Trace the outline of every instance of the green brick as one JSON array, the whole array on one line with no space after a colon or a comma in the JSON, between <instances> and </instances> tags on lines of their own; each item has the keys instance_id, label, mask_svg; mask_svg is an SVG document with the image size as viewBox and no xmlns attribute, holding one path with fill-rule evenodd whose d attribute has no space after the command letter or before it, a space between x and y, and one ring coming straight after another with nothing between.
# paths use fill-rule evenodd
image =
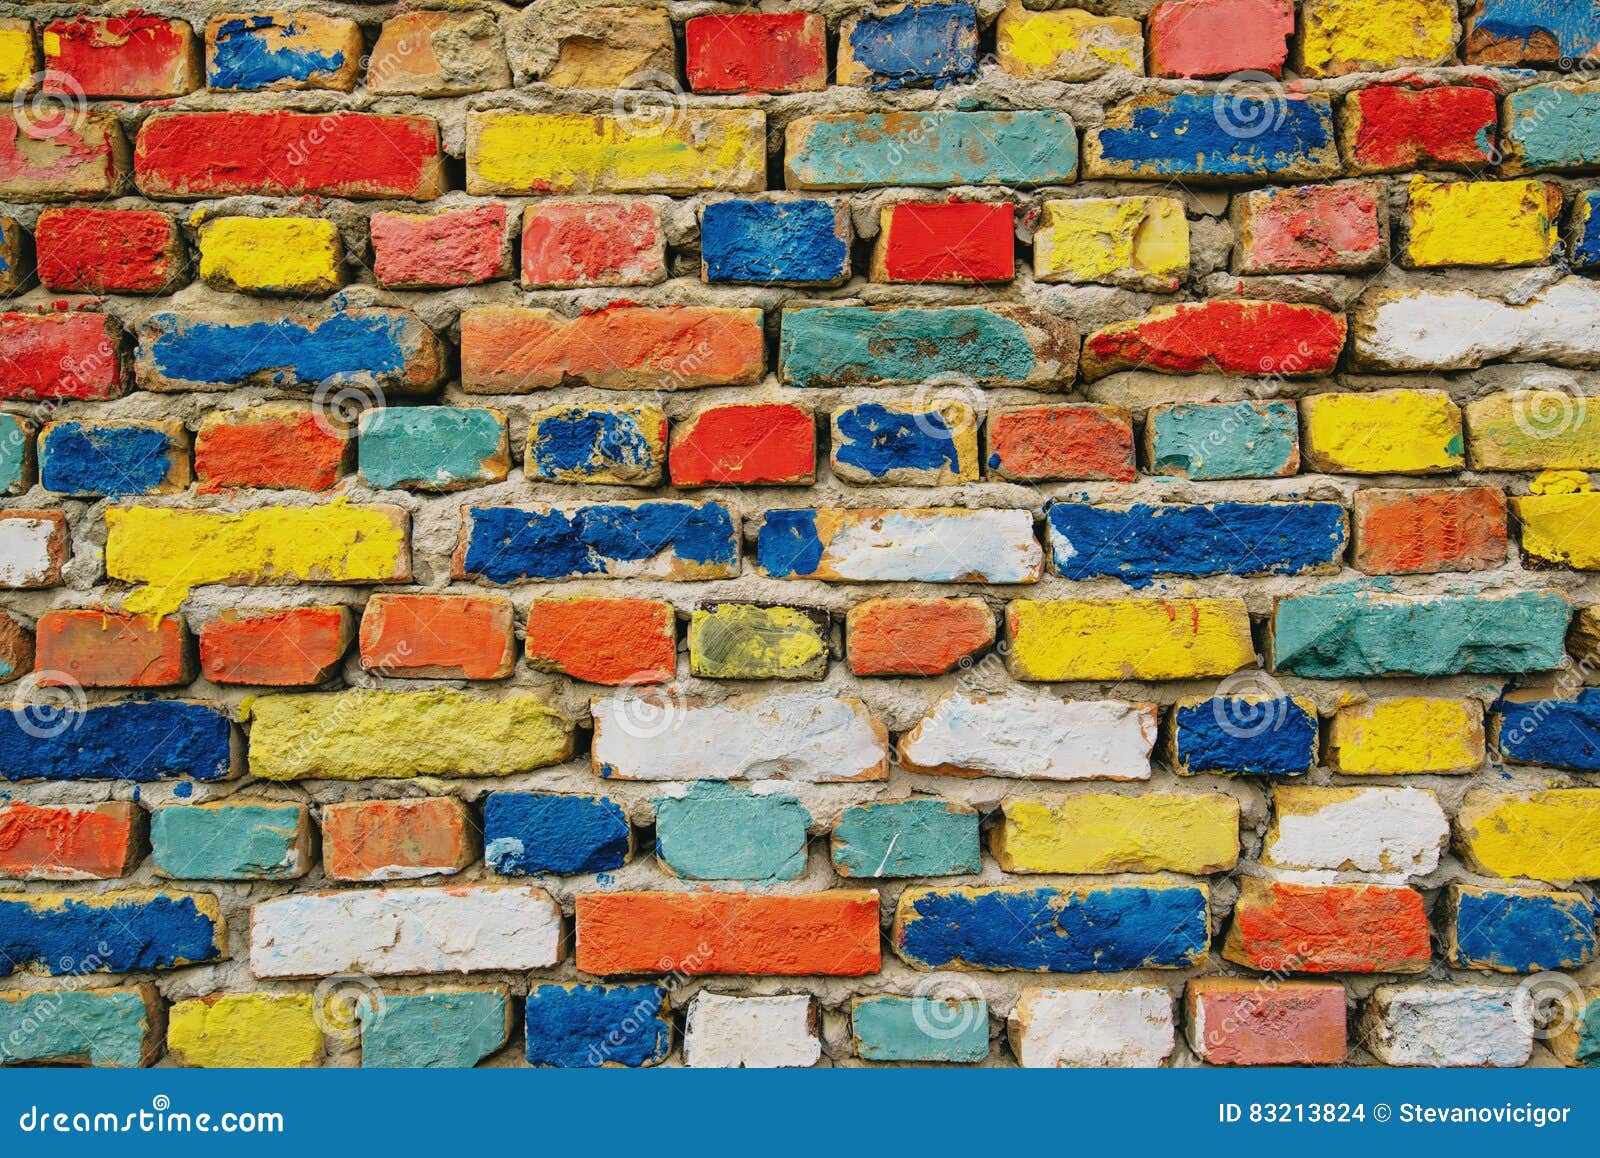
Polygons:
<instances>
[{"instance_id":1,"label":"green brick","mask_svg":"<svg viewBox=\"0 0 1600 1158\"><path fill-rule=\"evenodd\" d=\"M852 1010L852 1028L858 1057L873 1061L972 1063L985 1060L989 1051L988 1003L980 999L972 1000L919 997L878 996L854 999Z\"/></svg>"},{"instance_id":2,"label":"green brick","mask_svg":"<svg viewBox=\"0 0 1600 1158\"><path fill-rule=\"evenodd\" d=\"M748 792L721 782L696 781L682 797L656 799L656 852L666 869L686 879L764 881L797 879L805 873L809 812L793 797Z\"/></svg>"},{"instance_id":3,"label":"green brick","mask_svg":"<svg viewBox=\"0 0 1600 1158\"><path fill-rule=\"evenodd\" d=\"M151 862L158 875L174 879L197 880L286 880L304 875L311 865L311 834L306 806L290 803L228 801L214 804L164 806L153 811L150 824Z\"/></svg>"},{"instance_id":4,"label":"green brick","mask_svg":"<svg viewBox=\"0 0 1600 1158\"><path fill-rule=\"evenodd\" d=\"M833 828L831 844L833 862L841 877L921 877L977 873L981 867L980 818L976 810L962 803L933 798L863 804L845 810Z\"/></svg>"},{"instance_id":5,"label":"green brick","mask_svg":"<svg viewBox=\"0 0 1600 1158\"><path fill-rule=\"evenodd\" d=\"M151 1063L160 1049L159 999L153 985L141 985L110 989L36 992L0 992L0 1065L24 1063L81 1064L99 1067L131 1068Z\"/></svg>"},{"instance_id":6,"label":"green brick","mask_svg":"<svg viewBox=\"0 0 1600 1158\"><path fill-rule=\"evenodd\" d=\"M444 989L418 993L388 993L361 996L356 1008L361 1025L361 1064L363 1068L470 1068L508 1042L511 1022L511 1002L505 989Z\"/></svg>"}]
</instances>

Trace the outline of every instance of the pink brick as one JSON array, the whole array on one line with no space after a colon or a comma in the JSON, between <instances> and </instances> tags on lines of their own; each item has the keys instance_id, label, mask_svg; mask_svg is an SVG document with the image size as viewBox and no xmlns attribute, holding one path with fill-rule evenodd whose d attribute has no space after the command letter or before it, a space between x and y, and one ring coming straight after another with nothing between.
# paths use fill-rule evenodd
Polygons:
<instances>
[{"instance_id":1,"label":"pink brick","mask_svg":"<svg viewBox=\"0 0 1600 1158\"><path fill-rule=\"evenodd\" d=\"M658 209L651 202L598 199L538 203L525 209L522 233L522 284L529 288L648 285L666 279L665 242Z\"/></svg>"},{"instance_id":2,"label":"pink brick","mask_svg":"<svg viewBox=\"0 0 1600 1158\"><path fill-rule=\"evenodd\" d=\"M510 275L506 205L499 203L488 203L426 215L380 212L370 218L370 233L374 254L374 275L381 285L394 288L445 288L478 284Z\"/></svg>"},{"instance_id":3,"label":"pink brick","mask_svg":"<svg viewBox=\"0 0 1600 1158\"><path fill-rule=\"evenodd\" d=\"M1267 189L1237 196L1232 207L1238 242L1234 265L1235 272L1247 274L1354 271L1381 266L1388 257L1383 191L1368 182L1281 189Z\"/></svg>"},{"instance_id":4,"label":"pink brick","mask_svg":"<svg viewBox=\"0 0 1600 1158\"><path fill-rule=\"evenodd\" d=\"M1295 23L1293 0L1165 0L1150 12L1148 31L1150 74L1163 77L1223 77L1243 70L1281 75Z\"/></svg>"}]
</instances>

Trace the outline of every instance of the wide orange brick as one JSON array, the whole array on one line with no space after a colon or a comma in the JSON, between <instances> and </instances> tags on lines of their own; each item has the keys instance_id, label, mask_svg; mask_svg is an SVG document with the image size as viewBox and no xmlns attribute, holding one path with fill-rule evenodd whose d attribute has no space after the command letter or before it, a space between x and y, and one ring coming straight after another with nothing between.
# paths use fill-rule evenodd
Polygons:
<instances>
[{"instance_id":1,"label":"wide orange brick","mask_svg":"<svg viewBox=\"0 0 1600 1158\"><path fill-rule=\"evenodd\" d=\"M188 629L180 617L155 619L100 609L64 609L45 612L37 621L35 666L45 684L58 684L73 681L84 687L167 687L190 682L194 673Z\"/></svg>"},{"instance_id":2,"label":"wide orange brick","mask_svg":"<svg viewBox=\"0 0 1600 1158\"><path fill-rule=\"evenodd\" d=\"M1189 981L1185 995L1185 1017L1190 1048L1203 1060L1214 1065L1332 1065L1344 1062L1347 1050L1346 997L1343 985L1337 982L1262 981L1248 978L1214 977Z\"/></svg>"},{"instance_id":3,"label":"wide orange brick","mask_svg":"<svg viewBox=\"0 0 1600 1158\"><path fill-rule=\"evenodd\" d=\"M343 606L311 606L263 611L228 610L199 628L199 649L202 674L213 683L284 687L305 686L320 683L336 670L354 635L353 615Z\"/></svg>"},{"instance_id":4,"label":"wide orange brick","mask_svg":"<svg viewBox=\"0 0 1600 1158\"><path fill-rule=\"evenodd\" d=\"M526 647L530 665L537 670L555 672L591 683L614 686L667 682L676 672L675 615L671 603L659 600L591 598L540 598L529 605L526 629Z\"/></svg>"},{"instance_id":5,"label":"wide orange brick","mask_svg":"<svg viewBox=\"0 0 1600 1158\"><path fill-rule=\"evenodd\" d=\"M207 414L194 438L195 474L203 492L241 486L320 491L332 488L349 468L354 448L347 422L338 415L306 406L271 404Z\"/></svg>"},{"instance_id":6,"label":"wide orange brick","mask_svg":"<svg viewBox=\"0 0 1600 1158\"><path fill-rule=\"evenodd\" d=\"M1251 878L1244 880L1223 950L1225 959L1254 969L1277 972L1419 973L1427 970L1430 962L1429 928L1422 895L1414 889L1375 885L1300 885Z\"/></svg>"},{"instance_id":7,"label":"wide orange brick","mask_svg":"<svg viewBox=\"0 0 1600 1158\"><path fill-rule=\"evenodd\" d=\"M477 859L477 828L465 803L451 796L414 799L359 801L326 805L322 817L323 860L327 876L333 880L371 882L455 874Z\"/></svg>"},{"instance_id":8,"label":"wide orange brick","mask_svg":"<svg viewBox=\"0 0 1600 1158\"><path fill-rule=\"evenodd\" d=\"M994 612L981 598L950 598L882 597L867 600L849 609L846 622L846 647L849 664L855 675L904 676L939 675L970 664L971 658L995 643L996 631Z\"/></svg>"},{"instance_id":9,"label":"wide orange brick","mask_svg":"<svg viewBox=\"0 0 1600 1158\"><path fill-rule=\"evenodd\" d=\"M1375 489L1357 491L1353 505L1354 565L1370 574L1410 574L1483 570L1501 567L1507 559L1507 502L1503 491L1495 487Z\"/></svg>"},{"instance_id":10,"label":"wide orange brick","mask_svg":"<svg viewBox=\"0 0 1600 1158\"><path fill-rule=\"evenodd\" d=\"M1017 407L990 412L986 430L986 463L992 476L1019 482L1062 480L1105 480L1131 482L1136 476L1133 426L1130 412L1122 406L1079 404Z\"/></svg>"},{"instance_id":11,"label":"wide orange brick","mask_svg":"<svg viewBox=\"0 0 1600 1158\"><path fill-rule=\"evenodd\" d=\"M0 876L33 880L106 879L120 877L131 871L143 854L146 844L146 814L136 803L112 802L90 805L37 806L16 800L0 807Z\"/></svg>"},{"instance_id":12,"label":"wide orange brick","mask_svg":"<svg viewBox=\"0 0 1600 1158\"><path fill-rule=\"evenodd\" d=\"M449 679L499 679L511 674L515 659L514 608L508 597L401 594L373 594L360 621L359 648L363 668L393 677Z\"/></svg>"},{"instance_id":13,"label":"wide orange brick","mask_svg":"<svg viewBox=\"0 0 1600 1158\"><path fill-rule=\"evenodd\" d=\"M767 894L630 892L580 894L576 899L577 969L595 975L680 973L694 975L860 976L877 972L881 965L878 892L861 890L834 891L781 897Z\"/></svg>"}]
</instances>

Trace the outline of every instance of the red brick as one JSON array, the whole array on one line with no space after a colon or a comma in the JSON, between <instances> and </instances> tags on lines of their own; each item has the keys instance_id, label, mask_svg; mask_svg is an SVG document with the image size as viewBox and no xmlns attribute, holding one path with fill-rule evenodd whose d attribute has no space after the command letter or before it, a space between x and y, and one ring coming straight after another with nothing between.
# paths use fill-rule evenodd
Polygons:
<instances>
[{"instance_id":1,"label":"red brick","mask_svg":"<svg viewBox=\"0 0 1600 1158\"><path fill-rule=\"evenodd\" d=\"M952 201L939 203L910 203L888 206L881 211L880 234L874 252L871 273L873 281L896 283L975 284L1009 281L1013 277L1015 256L1014 213L1013 205Z\"/></svg>"},{"instance_id":2,"label":"red brick","mask_svg":"<svg viewBox=\"0 0 1600 1158\"><path fill-rule=\"evenodd\" d=\"M1236 273L1253 274L1360 271L1383 265L1388 260L1388 236L1385 192L1374 183L1354 182L1341 184L1268 189L1240 195L1234 198L1232 215L1237 239L1233 268Z\"/></svg>"},{"instance_id":3,"label":"red brick","mask_svg":"<svg viewBox=\"0 0 1600 1158\"><path fill-rule=\"evenodd\" d=\"M306 686L322 682L336 670L353 637L353 617L348 609L340 606L314 606L262 611L227 610L200 628L199 649L202 675L213 683L282 687Z\"/></svg>"},{"instance_id":4,"label":"red brick","mask_svg":"<svg viewBox=\"0 0 1600 1158\"><path fill-rule=\"evenodd\" d=\"M1065 404L1004 409L990 413L986 431L986 460L991 476L1017 481L1091 480L1132 481L1136 475L1131 413L1124 407L1092 404Z\"/></svg>"},{"instance_id":5,"label":"red brick","mask_svg":"<svg viewBox=\"0 0 1600 1158\"><path fill-rule=\"evenodd\" d=\"M0 198L17 201L48 201L107 198L118 194L126 183L129 166L128 145L114 114L98 112L59 111L46 103L38 110L14 109L9 117L0 118Z\"/></svg>"},{"instance_id":6,"label":"red brick","mask_svg":"<svg viewBox=\"0 0 1600 1158\"><path fill-rule=\"evenodd\" d=\"M1371 574L1409 574L1487 570L1504 565L1507 551L1507 503L1504 493L1497 487L1418 489L1367 489L1356 492L1353 507L1354 566Z\"/></svg>"},{"instance_id":7,"label":"red brick","mask_svg":"<svg viewBox=\"0 0 1600 1158\"><path fill-rule=\"evenodd\" d=\"M139 131L134 154L134 177L141 191L149 197L179 199L239 194L431 200L448 188L435 120L425 116L391 116L353 112L313 113L240 111L159 113L145 120Z\"/></svg>"},{"instance_id":8,"label":"red brick","mask_svg":"<svg viewBox=\"0 0 1600 1158\"><path fill-rule=\"evenodd\" d=\"M1431 961L1429 929L1422 895L1414 889L1374 885L1298 885L1252 878L1244 880L1222 953L1227 960L1261 971L1316 973L1416 973L1426 971Z\"/></svg>"},{"instance_id":9,"label":"red brick","mask_svg":"<svg viewBox=\"0 0 1600 1158\"><path fill-rule=\"evenodd\" d=\"M168 617L159 619L99 609L47 610L36 624L36 672L49 673L41 682L60 683L72 680L85 687L165 687L188 683L194 676L189 633L181 617Z\"/></svg>"},{"instance_id":10,"label":"red brick","mask_svg":"<svg viewBox=\"0 0 1600 1158\"><path fill-rule=\"evenodd\" d=\"M526 207L522 223L521 281L527 288L570 288L594 286L625 286L654 284L666 280L666 245L658 207L649 202L600 199L544 202Z\"/></svg>"},{"instance_id":11,"label":"red brick","mask_svg":"<svg viewBox=\"0 0 1600 1158\"><path fill-rule=\"evenodd\" d=\"M827 86L828 69L824 17L814 13L750 13L706 15L688 20L684 27L687 77L692 91L706 93L821 91Z\"/></svg>"},{"instance_id":12,"label":"red brick","mask_svg":"<svg viewBox=\"0 0 1600 1158\"><path fill-rule=\"evenodd\" d=\"M203 73L201 45L187 21L160 17L135 10L123 15L104 17L79 16L52 21L43 28L45 70L65 75L71 82L45 82L46 91L72 91L73 86L85 96L139 99L179 97L200 87Z\"/></svg>"},{"instance_id":13,"label":"red brick","mask_svg":"<svg viewBox=\"0 0 1600 1158\"><path fill-rule=\"evenodd\" d=\"M270 404L238 410L208 413L195 436L195 472L202 492L235 487L252 487L322 491L333 487L350 467L354 446L347 423L334 413L299 406Z\"/></svg>"},{"instance_id":14,"label":"red brick","mask_svg":"<svg viewBox=\"0 0 1600 1158\"><path fill-rule=\"evenodd\" d=\"M0 313L0 400L106 399L120 396L123 391L123 370L121 352L121 328L115 319L100 313L62 312L50 314Z\"/></svg>"},{"instance_id":15,"label":"red brick","mask_svg":"<svg viewBox=\"0 0 1600 1158\"><path fill-rule=\"evenodd\" d=\"M374 276L381 285L394 288L446 288L478 284L510 275L507 207L496 202L425 215L384 212L372 214L369 226L374 255Z\"/></svg>"},{"instance_id":16,"label":"red brick","mask_svg":"<svg viewBox=\"0 0 1600 1158\"><path fill-rule=\"evenodd\" d=\"M674 678L676 670L675 614L671 604L660 600L588 598L535 599L529 606L525 636L529 664L538 670L560 673L585 682L614 686L667 682Z\"/></svg>"},{"instance_id":17,"label":"red brick","mask_svg":"<svg viewBox=\"0 0 1600 1158\"><path fill-rule=\"evenodd\" d=\"M858 676L924 676L948 673L994 644L996 632L994 612L979 598L940 598L886 597L866 600L849 609L846 622L846 648L851 671Z\"/></svg>"},{"instance_id":18,"label":"red brick","mask_svg":"<svg viewBox=\"0 0 1600 1158\"><path fill-rule=\"evenodd\" d=\"M327 876L333 880L371 882L454 874L472 863L478 855L476 827L464 802L447 796L415 799L361 801L326 805L322 815L323 862Z\"/></svg>"},{"instance_id":19,"label":"red brick","mask_svg":"<svg viewBox=\"0 0 1600 1158\"><path fill-rule=\"evenodd\" d=\"M1346 996L1343 985L1337 982L1260 981L1256 979L1215 977L1189 981L1185 995L1185 1018L1191 1047L1202 1060L1215 1065L1335 1065L1344 1062L1347 1053Z\"/></svg>"},{"instance_id":20,"label":"red brick","mask_svg":"<svg viewBox=\"0 0 1600 1158\"><path fill-rule=\"evenodd\" d=\"M130 872L142 856L146 846L146 813L135 803L113 802L90 805L38 806L16 801L0 806L0 877L40 880L77 880L118 878Z\"/></svg>"},{"instance_id":21,"label":"red brick","mask_svg":"<svg viewBox=\"0 0 1600 1158\"><path fill-rule=\"evenodd\" d=\"M451 596L407 594L373 594L360 621L359 647L362 667L392 677L451 679L500 679L511 674L515 659L514 610L510 599L503 596Z\"/></svg>"},{"instance_id":22,"label":"red brick","mask_svg":"<svg viewBox=\"0 0 1600 1158\"><path fill-rule=\"evenodd\" d=\"M579 894L576 900L576 966L581 972L602 976L678 972L688 975L860 976L877 972L881 966L878 894L874 891L841 890L800 895L776 896L766 894L629 892Z\"/></svg>"},{"instance_id":23,"label":"red brick","mask_svg":"<svg viewBox=\"0 0 1600 1158\"><path fill-rule=\"evenodd\" d=\"M45 288L64 292L156 294L170 292L183 279L182 244L175 221L165 213L145 210L115 210L77 207L46 209L41 213L35 230L38 276Z\"/></svg>"},{"instance_id":24,"label":"red brick","mask_svg":"<svg viewBox=\"0 0 1600 1158\"><path fill-rule=\"evenodd\" d=\"M1496 93L1489 87L1477 85L1433 86L1373 85L1347 94L1340 108L1339 123L1342 151L1352 173L1379 173L1442 168L1479 170L1494 164L1498 114Z\"/></svg>"},{"instance_id":25,"label":"red brick","mask_svg":"<svg viewBox=\"0 0 1600 1158\"><path fill-rule=\"evenodd\" d=\"M32 633L22 620L8 612L0 611L0 685L15 680L32 671L34 659L34 647Z\"/></svg>"},{"instance_id":26,"label":"red brick","mask_svg":"<svg viewBox=\"0 0 1600 1158\"><path fill-rule=\"evenodd\" d=\"M815 422L810 410L788 403L753 403L710 407L672 426L668 468L673 486L688 487L719 485L810 485L815 477Z\"/></svg>"},{"instance_id":27,"label":"red brick","mask_svg":"<svg viewBox=\"0 0 1600 1158\"><path fill-rule=\"evenodd\" d=\"M1152 8L1148 20L1147 37L1150 75L1179 78L1217 78L1240 72L1257 72L1279 77L1287 58L1289 39L1295 31L1294 0L1165 0Z\"/></svg>"},{"instance_id":28,"label":"red brick","mask_svg":"<svg viewBox=\"0 0 1600 1158\"><path fill-rule=\"evenodd\" d=\"M1344 314L1315 305L1261 300L1217 299L1157 307L1144 315L1103 327L1086 337L1079 367L1086 381L1124 370L1145 370L1174 374L1217 373L1246 376L1275 375L1289 378L1322 376L1334 371L1348 334Z\"/></svg>"}]
</instances>

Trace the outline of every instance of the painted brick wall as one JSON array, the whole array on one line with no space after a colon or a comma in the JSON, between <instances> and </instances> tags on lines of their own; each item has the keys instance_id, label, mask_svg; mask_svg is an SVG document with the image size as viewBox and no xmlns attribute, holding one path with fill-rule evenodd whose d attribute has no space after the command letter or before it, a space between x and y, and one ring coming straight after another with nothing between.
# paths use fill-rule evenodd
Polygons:
<instances>
[{"instance_id":1,"label":"painted brick wall","mask_svg":"<svg viewBox=\"0 0 1600 1158\"><path fill-rule=\"evenodd\" d=\"M1112 0L1087 10L995 3L536 3L223 9L177 0L137 12L0 3L0 471L0 1062L203 1065L1508 1065L1600 1062L1593 881L1600 877L1600 491L1600 281L1600 19L1584 5L1523 0Z\"/></svg>"}]
</instances>

